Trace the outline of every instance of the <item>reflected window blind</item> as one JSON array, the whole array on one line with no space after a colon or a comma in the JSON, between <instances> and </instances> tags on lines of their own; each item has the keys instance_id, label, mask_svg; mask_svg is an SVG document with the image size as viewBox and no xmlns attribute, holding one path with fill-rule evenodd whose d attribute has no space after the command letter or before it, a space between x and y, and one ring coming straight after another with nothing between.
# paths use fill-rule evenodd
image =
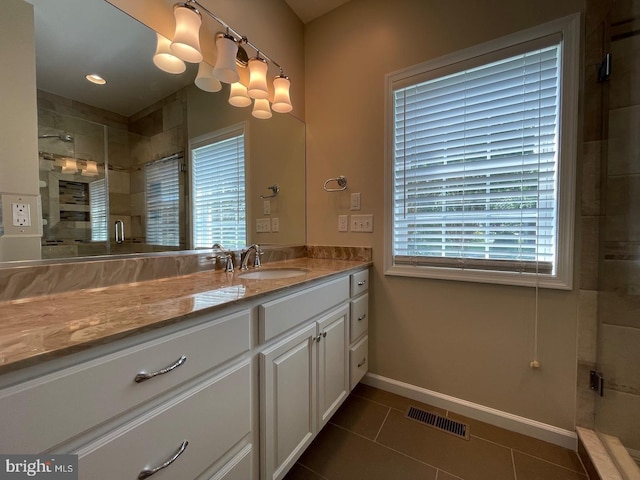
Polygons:
<instances>
[{"instance_id":1,"label":"reflected window blind","mask_svg":"<svg viewBox=\"0 0 640 480\"><path fill-rule=\"evenodd\" d=\"M238 249L246 246L246 215L244 134L236 132L233 136L194 148L192 152L192 194L193 236L194 248L210 248L215 243L220 243L229 249Z\"/></svg>"},{"instance_id":2,"label":"reflected window blind","mask_svg":"<svg viewBox=\"0 0 640 480\"><path fill-rule=\"evenodd\" d=\"M181 157L174 157L156 161L144 166L145 179L146 209L146 242L151 245L174 246L179 246L180 233L179 226L180 191L179 178Z\"/></svg>"},{"instance_id":3,"label":"reflected window blind","mask_svg":"<svg viewBox=\"0 0 640 480\"><path fill-rule=\"evenodd\" d=\"M559 77L560 43L394 90L394 146L393 249L394 263L478 269L552 273L554 264L556 244Z\"/></svg>"},{"instance_id":4,"label":"reflected window blind","mask_svg":"<svg viewBox=\"0 0 640 480\"><path fill-rule=\"evenodd\" d=\"M107 199L106 190L106 183L105 179L92 181L89 185L90 223L92 241L106 241L108 236L107 231L106 204Z\"/></svg>"}]
</instances>

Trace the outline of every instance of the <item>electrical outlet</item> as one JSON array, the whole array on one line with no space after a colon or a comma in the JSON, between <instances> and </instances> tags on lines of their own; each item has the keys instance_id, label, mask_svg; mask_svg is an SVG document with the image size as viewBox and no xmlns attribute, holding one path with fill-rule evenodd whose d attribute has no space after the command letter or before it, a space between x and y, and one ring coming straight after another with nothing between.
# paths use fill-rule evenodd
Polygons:
<instances>
[{"instance_id":1,"label":"electrical outlet","mask_svg":"<svg viewBox=\"0 0 640 480\"><path fill-rule=\"evenodd\" d=\"M257 233L261 233L270 232L271 230L271 220L268 218L264 218L262 219L256 219L256 231Z\"/></svg>"},{"instance_id":2,"label":"electrical outlet","mask_svg":"<svg viewBox=\"0 0 640 480\"><path fill-rule=\"evenodd\" d=\"M373 215L369 214L367 215L351 215L351 221L350 230L353 232L366 232L368 233L373 232Z\"/></svg>"},{"instance_id":3,"label":"electrical outlet","mask_svg":"<svg viewBox=\"0 0 640 480\"><path fill-rule=\"evenodd\" d=\"M347 232L348 230L348 215L339 215L338 218L338 231L341 232Z\"/></svg>"},{"instance_id":4,"label":"electrical outlet","mask_svg":"<svg viewBox=\"0 0 640 480\"><path fill-rule=\"evenodd\" d=\"M279 232L279 218L277 217L275 217L271 219L271 231L274 232Z\"/></svg>"},{"instance_id":5,"label":"electrical outlet","mask_svg":"<svg viewBox=\"0 0 640 480\"><path fill-rule=\"evenodd\" d=\"M360 193L351 193L350 202L351 200L350 209L351 210L360 210L361 206L360 205Z\"/></svg>"},{"instance_id":6,"label":"electrical outlet","mask_svg":"<svg viewBox=\"0 0 640 480\"><path fill-rule=\"evenodd\" d=\"M27 227L31 226L31 222L30 205L26 203L11 203L12 211L12 216L13 220L12 225L16 227Z\"/></svg>"}]
</instances>

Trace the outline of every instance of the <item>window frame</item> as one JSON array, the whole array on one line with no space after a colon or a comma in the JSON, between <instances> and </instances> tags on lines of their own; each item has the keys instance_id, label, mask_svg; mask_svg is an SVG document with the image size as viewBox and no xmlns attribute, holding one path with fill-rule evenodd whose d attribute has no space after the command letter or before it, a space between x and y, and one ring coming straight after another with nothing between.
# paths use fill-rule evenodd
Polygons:
<instances>
[{"instance_id":1,"label":"window frame","mask_svg":"<svg viewBox=\"0 0 640 480\"><path fill-rule=\"evenodd\" d=\"M205 146L232 138L236 136L243 135L244 139L244 178L245 188L244 192L245 208L245 229L246 241L248 241L249 229L249 220L250 216L248 196L249 174L249 133L248 122L242 122L221 129L198 136L189 140L188 159L188 185L189 199L188 203L189 235L189 248L193 249L200 248L211 248L211 246L203 247L196 247L194 235L195 224L194 213L194 202L195 198L193 180L193 150ZM235 249L235 247L226 245L222 243L225 248ZM223 242L217 239L213 242Z\"/></svg>"},{"instance_id":2,"label":"window frame","mask_svg":"<svg viewBox=\"0 0 640 480\"><path fill-rule=\"evenodd\" d=\"M509 285L532 286L569 290L573 288L573 272L575 205L575 186L577 150L579 77L580 14L574 14L431 60L385 75L385 226L384 275L465 281ZM558 204L556 262L556 269L553 274L456 268L446 266L395 264L393 248L394 224L394 88L422 82L468 68L471 63L482 60L481 65L509 56L508 51L522 44L532 44L532 50L539 39L560 34L560 64L558 168Z\"/></svg>"}]
</instances>

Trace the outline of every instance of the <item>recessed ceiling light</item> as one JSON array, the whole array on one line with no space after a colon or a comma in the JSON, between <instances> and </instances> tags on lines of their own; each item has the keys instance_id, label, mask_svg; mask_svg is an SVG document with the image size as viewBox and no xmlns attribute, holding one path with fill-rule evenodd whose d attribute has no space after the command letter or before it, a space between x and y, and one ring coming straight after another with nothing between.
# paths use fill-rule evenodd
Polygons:
<instances>
[{"instance_id":1,"label":"recessed ceiling light","mask_svg":"<svg viewBox=\"0 0 640 480\"><path fill-rule=\"evenodd\" d=\"M106 84L106 80L99 75L94 73L95 74L92 74L86 75L86 79L91 82L95 84L102 85Z\"/></svg>"}]
</instances>

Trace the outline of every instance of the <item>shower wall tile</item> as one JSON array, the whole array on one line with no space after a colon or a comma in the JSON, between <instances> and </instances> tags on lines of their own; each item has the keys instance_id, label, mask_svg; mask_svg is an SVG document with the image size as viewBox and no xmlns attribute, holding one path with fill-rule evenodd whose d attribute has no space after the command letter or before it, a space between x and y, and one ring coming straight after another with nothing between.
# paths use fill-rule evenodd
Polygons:
<instances>
[{"instance_id":1,"label":"shower wall tile","mask_svg":"<svg viewBox=\"0 0 640 480\"><path fill-rule=\"evenodd\" d=\"M181 136L182 130L176 127L156 135L151 138L151 159L158 159L180 152L184 151L184 142Z\"/></svg>"},{"instance_id":2,"label":"shower wall tile","mask_svg":"<svg viewBox=\"0 0 640 480\"><path fill-rule=\"evenodd\" d=\"M603 397L596 396L596 409L598 413L596 417L596 430L619 437L625 447L636 450L640 450L640 437L637 433L638 425L637 419L640 419L640 396L614 390L605 389Z\"/></svg>"},{"instance_id":3,"label":"shower wall tile","mask_svg":"<svg viewBox=\"0 0 640 480\"><path fill-rule=\"evenodd\" d=\"M615 175L636 174L640 174L640 142L638 142L638 132L640 132L640 106L635 106L615 109L609 111L609 139L608 162L608 175Z\"/></svg>"},{"instance_id":4,"label":"shower wall tile","mask_svg":"<svg viewBox=\"0 0 640 480\"><path fill-rule=\"evenodd\" d=\"M597 359L598 312L598 292L591 290L580 290L579 297L578 328L578 361L585 362L596 363Z\"/></svg>"},{"instance_id":5,"label":"shower wall tile","mask_svg":"<svg viewBox=\"0 0 640 480\"><path fill-rule=\"evenodd\" d=\"M582 165L581 211L581 215L590 216L596 216L601 214L601 190L600 186L601 176L602 149L606 147L606 142L601 141L585 142L583 146Z\"/></svg>"},{"instance_id":6,"label":"shower wall tile","mask_svg":"<svg viewBox=\"0 0 640 480\"><path fill-rule=\"evenodd\" d=\"M160 133L163 131L163 113L161 108L156 110L152 111L146 115L130 122L129 127L130 132L147 137L151 137Z\"/></svg>"},{"instance_id":7,"label":"shower wall tile","mask_svg":"<svg viewBox=\"0 0 640 480\"><path fill-rule=\"evenodd\" d=\"M611 43L611 52L613 60L612 65L612 72L609 89L610 94L609 99L611 109L625 107L640 104L640 88L637 87L640 83L640 64L637 60L640 56L640 35L636 35L619 39L613 39Z\"/></svg>"},{"instance_id":8,"label":"shower wall tile","mask_svg":"<svg viewBox=\"0 0 640 480\"><path fill-rule=\"evenodd\" d=\"M130 176L130 192L133 194L138 193L145 192L145 180L144 171L141 169L132 169Z\"/></svg>"},{"instance_id":9,"label":"shower wall tile","mask_svg":"<svg viewBox=\"0 0 640 480\"><path fill-rule=\"evenodd\" d=\"M110 193L130 194L130 177L128 173L117 171L109 171L109 189Z\"/></svg>"},{"instance_id":10,"label":"shower wall tile","mask_svg":"<svg viewBox=\"0 0 640 480\"><path fill-rule=\"evenodd\" d=\"M580 268L580 288L586 290L598 290L598 276L599 264L598 260L599 238L600 218L595 216L588 217L582 216L580 224L581 231L580 240L581 244L580 259L581 263Z\"/></svg>"},{"instance_id":11,"label":"shower wall tile","mask_svg":"<svg viewBox=\"0 0 640 480\"><path fill-rule=\"evenodd\" d=\"M600 349L600 355L598 359L599 368L605 373L605 384L607 388L631 394L640 395L640 348L640 328L625 327L610 325L602 325L599 335Z\"/></svg>"},{"instance_id":12,"label":"shower wall tile","mask_svg":"<svg viewBox=\"0 0 640 480\"><path fill-rule=\"evenodd\" d=\"M126 194L111 192L110 190L109 195L109 211L110 215L121 216L131 216L131 206L130 195Z\"/></svg>"},{"instance_id":13,"label":"shower wall tile","mask_svg":"<svg viewBox=\"0 0 640 480\"><path fill-rule=\"evenodd\" d=\"M604 260L603 265L603 271L601 277L601 289L598 300L600 320L601 324L635 327L640 329L640 262L624 260Z\"/></svg>"},{"instance_id":14,"label":"shower wall tile","mask_svg":"<svg viewBox=\"0 0 640 480\"><path fill-rule=\"evenodd\" d=\"M130 212L132 216L140 216L144 215L146 210L145 207L145 192L131 194L131 212Z\"/></svg>"},{"instance_id":15,"label":"shower wall tile","mask_svg":"<svg viewBox=\"0 0 640 480\"><path fill-rule=\"evenodd\" d=\"M593 66L590 68L586 68L584 72L584 122L583 126L584 130L584 141L589 142L603 139L603 127L602 108L603 84L598 82L597 75L597 69Z\"/></svg>"},{"instance_id":16,"label":"shower wall tile","mask_svg":"<svg viewBox=\"0 0 640 480\"><path fill-rule=\"evenodd\" d=\"M606 220L606 241L615 241L619 242L630 241L640 241L640 201L640 175L625 175L623 176L610 176L607 181Z\"/></svg>"},{"instance_id":17,"label":"shower wall tile","mask_svg":"<svg viewBox=\"0 0 640 480\"><path fill-rule=\"evenodd\" d=\"M182 99L178 99L164 106L162 110L163 118L163 129L166 130L176 127L183 124L185 116L184 111L184 107L185 105Z\"/></svg>"}]
</instances>

